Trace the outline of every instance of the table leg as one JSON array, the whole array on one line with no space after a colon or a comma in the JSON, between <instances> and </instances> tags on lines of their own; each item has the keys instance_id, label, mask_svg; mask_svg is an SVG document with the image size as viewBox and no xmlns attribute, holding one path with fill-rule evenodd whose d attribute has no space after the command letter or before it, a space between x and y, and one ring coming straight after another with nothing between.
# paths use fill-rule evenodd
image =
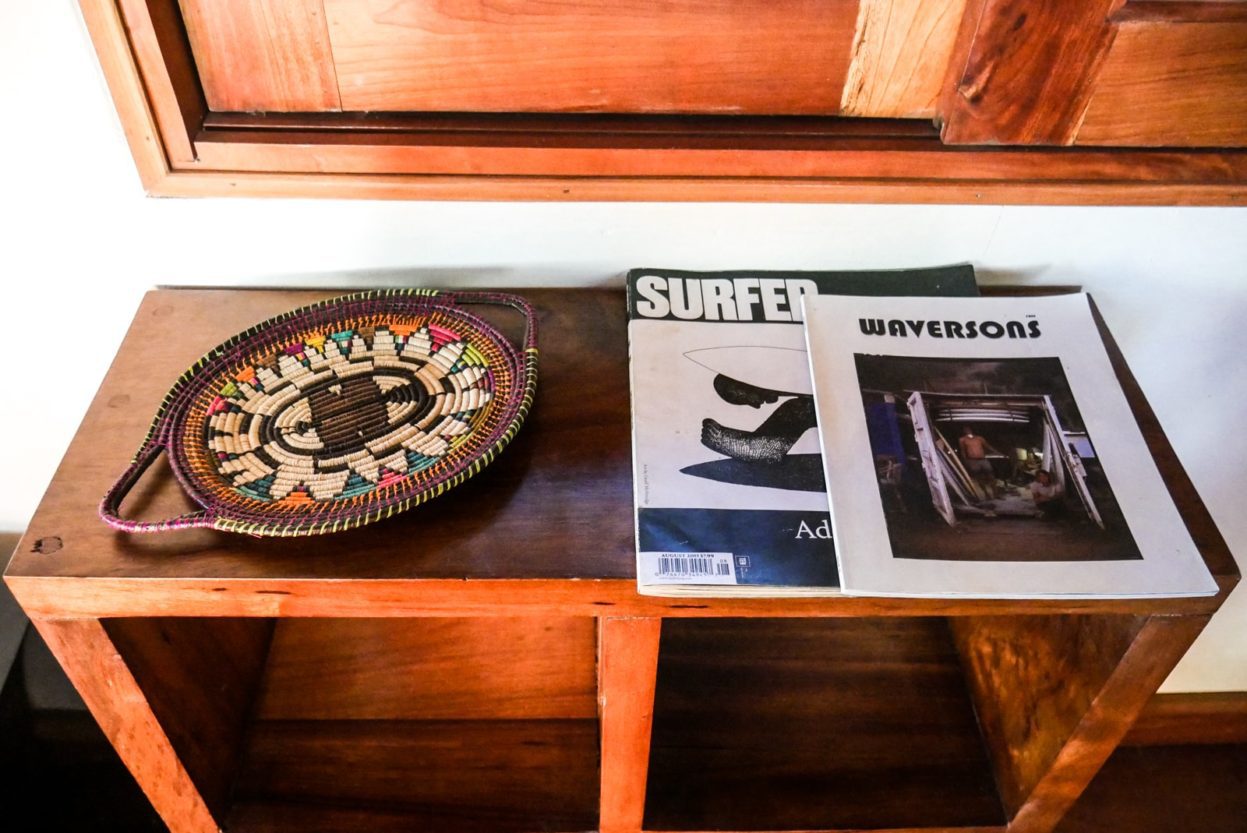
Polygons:
<instances>
[{"instance_id":1,"label":"table leg","mask_svg":"<svg viewBox=\"0 0 1247 833\"><path fill-rule=\"evenodd\" d=\"M661 622L661 618L601 618L599 622L598 696L601 727L601 833L636 833L641 830L644 808Z\"/></svg>"},{"instance_id":2,"label":"table leg","mask_svg":"<svg viewBox=\"0 0 1247 833\"><path fill-rule=\"evenodd\" d=\"M61 619L39 618L33 622L108 738L172 833L219 833L220 828L158 721L144 692L99 619Z\"/></svg>"}]
</instances>

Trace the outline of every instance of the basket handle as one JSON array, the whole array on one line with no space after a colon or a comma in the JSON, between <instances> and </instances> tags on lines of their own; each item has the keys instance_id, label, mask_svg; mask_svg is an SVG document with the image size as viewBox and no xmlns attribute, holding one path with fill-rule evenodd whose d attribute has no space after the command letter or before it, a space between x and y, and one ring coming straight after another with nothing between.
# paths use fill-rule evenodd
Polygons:
<instances>
[{"instance_id":1,"label":"basket handle","mask_svg":"<svg viewBox=\"0 0 1247 833\"><path fill-rule=\"evenodd\" d=\"M525 333L522 347L526 353L536 348L537 315L531 304L524 298L516 294L450 290L452 291L440 291L436 297L457 304L489 304L509 307L521 313L525 318Z\"/></svg>"},{"instance_id":2,"label":"basket handle","mask_svg":"<svg viewBox=\"0 0 1247 833\"><path fill-rule=\"evenodd\" d=\"M151 442L138 453L129 467L118 479L103 498L99 507L99 517L115 530L132 533L144 533L193 528L207 528L213 526L214 518L204 510L188 513L171 519L151 522L128 520L120 517L120 505L137 482L162 452L166 450L161 442Z\"/></svg>"}]
</instances>

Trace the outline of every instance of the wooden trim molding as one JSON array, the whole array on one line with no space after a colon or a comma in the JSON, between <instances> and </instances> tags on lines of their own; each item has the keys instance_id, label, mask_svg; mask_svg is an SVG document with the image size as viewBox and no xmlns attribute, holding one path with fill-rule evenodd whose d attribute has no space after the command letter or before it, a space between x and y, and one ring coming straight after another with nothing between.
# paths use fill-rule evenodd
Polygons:
<instances>
[{"instance_id":1,"label":"wooden trim molding","mask_svg":"<svg viewBox=\"0 0 1247 833\"><path fill-rule=\"evenodd\" d=\"M86 26L94 45L143 186L149 194L159 194L172 171L167 149L177 141L174 137L162 136L154 114L149 90L144 84L139 68L137 55L142 52L131 40L117 3L110 0L83 0L80 4ZM182 127L188 134L198 126L183 122Z\"/></svg>"},{"instance_id":2,"label":"wooden trim molding","mask_svg":"<svg viewBox=\"0 0 1247 833\"><path fill-rule=\"evenodd\" d=\"M125 24L135 28L130 36L137 64L142 67L143 84L151 103L152 115L159 127L161 140L168 158L174 163L183 164L194 162L193 131L202 122L207 110L194 65L180 20L180 14L176 0L118 0Z\"/></svg>"},{"instance_id":3,"label":"wooden trim molding","mask_svg":"<svg viewBox=\"0 0 1247 833\"><path fill-rule=\"evenodd\" d=\"M792 117L477 114L387 115L319 113L256 115L209 112L182 21L170 0L79 0L146 191L159 196L247 196L424 199L968 203L1025 204L1247 205L1247 149L1097 149L1050 147L951 147L942 142L933 123L917 120ZM951 52L961 62L968 35L964 25ZM945 139L962 128L944 124ZM980 0L966 4L976 16Z\"/></svg>"}]
</instances>

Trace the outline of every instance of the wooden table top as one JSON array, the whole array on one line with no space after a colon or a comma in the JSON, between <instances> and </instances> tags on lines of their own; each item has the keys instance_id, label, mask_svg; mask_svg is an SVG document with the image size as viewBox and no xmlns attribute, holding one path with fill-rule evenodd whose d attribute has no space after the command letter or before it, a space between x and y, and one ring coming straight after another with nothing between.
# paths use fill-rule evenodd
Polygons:
<instances>
[{"instance_id":1,"label":"wooden table top","mask_svg":"<svg viewBox=\"0 0 1247 833\"><path fill-rule=\"evenodd\" d=\"M554 610L659 615L772 615L797 615L928 614L1017 610L1017 602L864 599L758 600L653 599L636 595L626 321L623 293L617 290L524 290L540 314L540 378L535 406L517 438L492 464L461 487L394 518L349 533L290 539L263 539L205 529L137 535L115 532L96 517L99 500L138 448L171 383L207 350L262 319L339 293L330 291L161 289L148 293L9 567L5 577L28 610L46 615L365 615L445 612ZM1027 603L1035 612L1082 610L1204 612L1215 608L1238 576L1228 551L1149 413L1140 420L1200 547L1224 589L1215 599ZM194 508L163 461L147 473L124 508L128 517L169 518ZM519 318L505 310L480 310L481 315L518 334Z\"/></svg>"}]
</instances>

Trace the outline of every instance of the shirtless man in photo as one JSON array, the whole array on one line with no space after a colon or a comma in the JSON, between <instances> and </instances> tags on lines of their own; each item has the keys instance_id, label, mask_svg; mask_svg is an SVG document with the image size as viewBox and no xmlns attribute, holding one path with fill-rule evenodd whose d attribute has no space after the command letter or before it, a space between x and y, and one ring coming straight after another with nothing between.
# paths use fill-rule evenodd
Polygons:
<instances>
[{"instance_id":1,"label":"shirtless man in photo","mask_svg":"<svg viewBox=\"0 0 1247 833\"><path fill-rule=\"evenodd\" d=\"M965 425L962 430L962 435L959 439L960 454L964 462L966 470L974 480L982 486L989 500L995 500L995 477L991 462L987 458L988 454L1000 454L985 438L976 434L971 426Z\"/></svg>"}]
</instances>

